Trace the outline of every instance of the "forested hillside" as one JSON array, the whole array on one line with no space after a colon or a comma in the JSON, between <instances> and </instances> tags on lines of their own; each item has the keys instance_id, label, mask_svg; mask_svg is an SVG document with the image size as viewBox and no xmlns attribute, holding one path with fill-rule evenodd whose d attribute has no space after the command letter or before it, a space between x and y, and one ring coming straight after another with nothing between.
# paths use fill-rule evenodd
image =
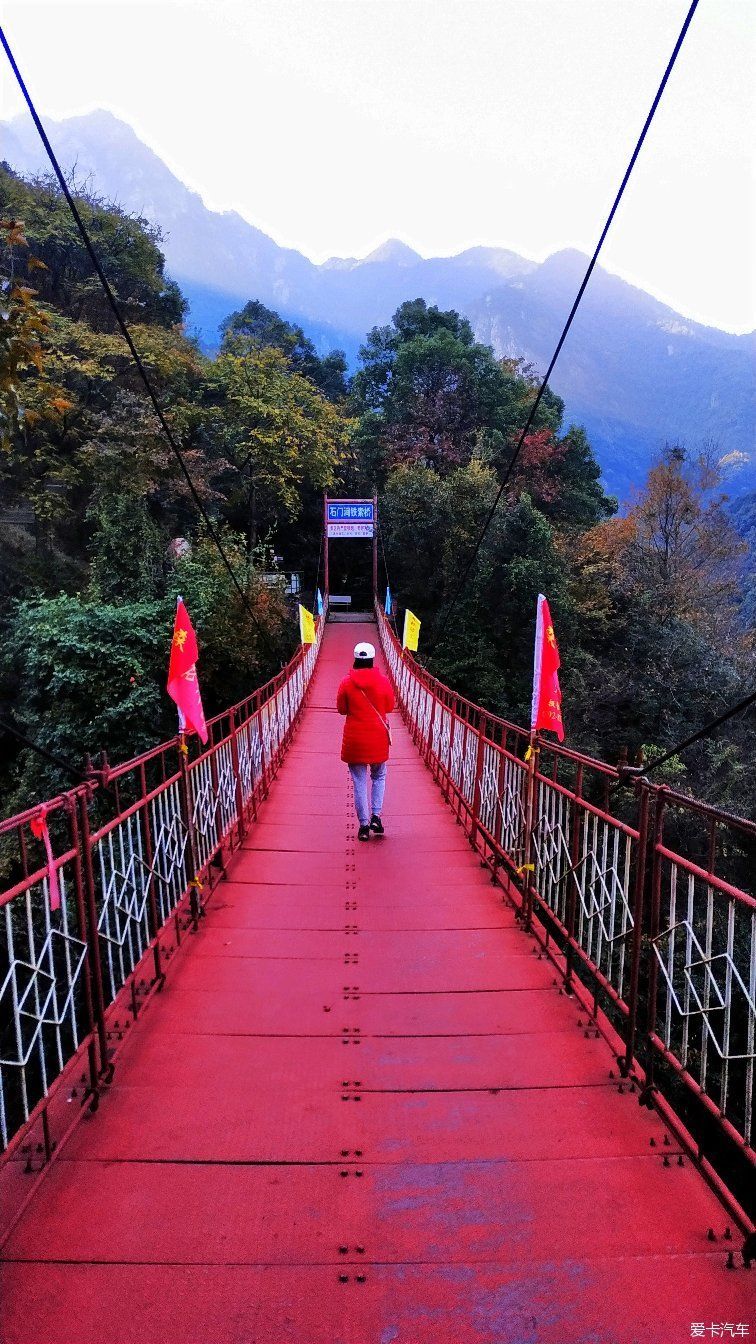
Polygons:
<instances>
[{"instance_id":1,"label":"forested hillside","mask_svg":"<svg viewBox=\"0 0 756 1344\"><path fill-rule=\"evenodd\" d=\"M267 679L291 653L294 642L291 615L278 590L261 585L259 573L271 569L272 547L284 544L290 568L317 553L320 497L344 467L349 429L340 362L319 361L312 350L284 349L231 328L220 356L210 362L182 332L184 301L166 275L156 229L94 200L80 201L85 220L204 503L218 528L248 600L244 606L199 520L197 507L160 428L62 197L47 181L29 185L0 168L0 212L7 311L2 317L0 511L2 717L53 754L79 764L84 752L107 750L110 760L124 759L175 731L175 715L164 691L168 639L177 592L183 593L201 635L202 686L209 715ZM3 812L70 781L59 769L4 737Z\"/></svg>"},{"instance_id":2,"label":"forested hillside","mask_svg":"<svg viewBox=\"0 0 756 1344\"><path fill-rule=\"evenodd\" d=\"M404 300L422 296L428 304L458 311L470 321L477 339L491 345L498 356L521 357L545 368L588 262L578 251L560 251L538 263L500 247L471 247L455 256L425 258L394 238L363 258L335 257L319 265L291 247L284 247L234 211L211 211L123 121L102 110L48 124L51 138L64 171L161 225L170 269L190 303L189 323L209 352L217 348L219 326L228 313L254 297L303 327L322 354L335 345L346 350L351 371L357 367L359 347L368 328L386 322ZM624 503L666 441L682 438L696 451L709 441L725 464L728 490L733 497L756 486L754 368L754 334L737 336L696 323L598 265L553 376L553 387L565 400L568 421L585 425L608 487ZM46 162L43 147L28 117L3 125L4 155L23 173L38 171Z\"/></svg>"},{"instance_id":3,"label":"forested hillside","mask_svg":"<svg viewBox=\"0 0 756 1344\"><path fill-rule=\"evenodd\" d=\"M93 198L82 198L80 207L205 505L233 562L251 613L234 589L157 422L64 202L49 181L26 182L4 167L0 179L5 306L0 324L0 526L2 718L55 756L79 764L85 751L122 759L174 732L174 710L163 691L169 630L177 592L185 596L200 636L202 689L209 714L258 685L290 655L296 638L292 606L261 579L278 553L286 570L302 569L308 598L318 574L322 491L379 494L386 568L395 597L423 619L422 648L431 648L512 454L537 386L536 372L516 357L501 359L477 341L467 319L407 295L390 324L368 333L352 383L338 350L322 358L305 332L262 304L255 294L224 322L221 351L210 360L183 331L183 296L167 276L157 228ZM727 514L716 464L672 440L623 514L602 489L600 469L584 431L565 427L563 402L548 392L432 666L441 677L490 708L522 722L528 718L536 595L547 592L559 636L568 744L613 760L623 747L654 755L745 694L754 680L753 509L742 499L737 533ZM753 814L756 795L749 763L756 734L746 718L665 768L667 779L734 810ZM71 782L63 769L3 736L2 813Z\"/></svg>"},{"instance_id":4,"label":"forested hillside","mask_svg":"<svg viewBox=\"0 0 756 1344\"><path fill-rule=\"evenodd\" d=\"M747 694L754 682L754 551L731 523L716 464L676 443L668 445L622 517L601 487L599 469L582 429L563 430L563 402L548 393L433 662L436 673L454 687L520 723L529 721L535 595L540 589L548 595L560 640L565 713L569 744L614 761L624 747L652 758ZM496 361L489 350L474 342L469 324L453 312L440 313L419 302L404 304L391 325L370 333L354 383L359 463L363 482L379 481L391 582L424 623L424 644L431 647L493 501L537 385L531 370L516 361ZM756 795L749 760L756 741L752 715L686 753L685 763L672 761L662 777L724 806L753 814Z\"/></svg>"}]
</instances>

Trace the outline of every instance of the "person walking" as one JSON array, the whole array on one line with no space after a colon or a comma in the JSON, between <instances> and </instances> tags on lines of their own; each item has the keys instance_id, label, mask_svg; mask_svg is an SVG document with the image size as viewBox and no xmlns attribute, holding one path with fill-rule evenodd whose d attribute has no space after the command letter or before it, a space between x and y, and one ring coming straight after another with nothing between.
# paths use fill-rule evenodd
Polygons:
<instances>
[{"instance_id":1,"label":"person walking","mask_svg":"<svg viewBox=\"0 0 756 1344\"><path fill-rule=\"evenodd\" d=\"M348 765L353 783L355 808L359 821L358 840L367 842L372 832L381 837L385 832L381 817L386 781L387 764L391 742L391 733L386 716L396 707L391 682L374 666L375 648L370 642L360 642L355 646L353 668L338 687L336 706L339 713L346 717L342 741L341 759Z\"/></svg>"}]
</instances>

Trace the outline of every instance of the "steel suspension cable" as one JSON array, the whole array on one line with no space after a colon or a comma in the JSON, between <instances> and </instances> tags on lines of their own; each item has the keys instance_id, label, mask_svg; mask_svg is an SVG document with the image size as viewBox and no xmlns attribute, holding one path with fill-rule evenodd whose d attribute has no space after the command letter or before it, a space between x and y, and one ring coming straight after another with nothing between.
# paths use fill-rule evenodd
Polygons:
<instances>
[{"instance_id":1,"label":"steel suspension cable","mask_svg":"<svg viewBox=\"0 0 756 1344\"><path fill-rule=\"evenodd\" d=\"M440 629L428 651L429 656L434 653L443 640L453 612L466 583L523 447L526 438L532 426L550 378L573 322L641 150L699 2L692 1L652 103L577 294L512 455L507 466L497 494L487 516L477 542L449 604Z\"/></svg>"},{"instance_id":2,"label":"steel suspension cable","mask_svg":"<svg viewBox=\"0 0 756 1344\"><path fill-rule=\"evenodd\" d=\"M86 226L82 218L4 32L0 25L0 41L65 198L94 269L100 281L120 331L128 347L163 432L176 459L209 534L236 590L255 627L268 645L272 648L268 635L262 627L230 562L213 523L197 490L186 462L169 424L111 286L104 272Z\"/></svg>"},{"instance_id":3,"label":"steel suspension cable","mask_svg":"<svg viewBox=\"0 0 756 1344\"><path fill-rule=\"evenodd\" d=\"M320 536L319 549L316 574L314 600L317 601L317 594L319 590L319 584L320 574L323 552L323 529L321 529Z\"/></svg>"},{"instance_id":4,"label":"steel suspension cable","mask_svg":"<svg viewBox=\"0 0 756 1344\"><path fill-rule=\"evenodd\" d=\"M756 702L756 691L753 691L742 700L711 721L656 759L647 765L636 767L622 767L623 774L645 775L658 768L698 741L708 736L717 728L733 717L745 711Z\"/></svg>"},{"instance_id":5,"label":"steel suspension cable","mask_svg":"<svg viewBox=\"0 0 756 1344\"><path fill-rule=\"evenodd\" d=\"M383 530L379 524L378 532L386 577L387 586L392 593L391 583L387 561L384 541Z\"/></svg>"},{"instance_id":6,"label":"steel suspension cable","mask_svg":"<svg viewBox=\"0 0 756 1344\"><path fill-rule=\"evenodd\" d=\"M91 777L84 769L74 766L71 762L42 746L24 734L7 720L0 718L0 731L6 732L15 738L24 746L77 780L78 783L84 783L91 782ZM113 796L113 790L100 779L98 785Z\"/></svg>"}]
</instances>

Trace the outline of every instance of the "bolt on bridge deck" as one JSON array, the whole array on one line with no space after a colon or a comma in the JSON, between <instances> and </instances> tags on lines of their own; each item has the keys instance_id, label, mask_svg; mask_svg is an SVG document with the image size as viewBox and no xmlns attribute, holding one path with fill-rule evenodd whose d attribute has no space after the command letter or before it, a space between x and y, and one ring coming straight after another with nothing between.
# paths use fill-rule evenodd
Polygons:
<instances>
[{"instance_id":1,"label":"bolt on bridge deck","mask_svg":"<svg viewBox=\"0 0 756 1344\"><path fill-rule=\"evenodd\" d=\"M350 664L352 644L372 632L349 625L328 627L305 716L268 801L216 893L188 951L124 1048L109 1095L75 1129L4 1247L0 1293L3 1344L124 1344L136 1340L183 1344L411 1344L596 1341L606 1344L671 1344L691 1338L695 1324L756 1325L751 1276L726 1270L725 1212L653 1113L611 1075L613 1056L557 984L551 967L482 869L403 727L396 725L387 796L387 838L358 845L347 772L339 759L341 721L334 709L336 684Z\"/></svg>"}]
</instances>

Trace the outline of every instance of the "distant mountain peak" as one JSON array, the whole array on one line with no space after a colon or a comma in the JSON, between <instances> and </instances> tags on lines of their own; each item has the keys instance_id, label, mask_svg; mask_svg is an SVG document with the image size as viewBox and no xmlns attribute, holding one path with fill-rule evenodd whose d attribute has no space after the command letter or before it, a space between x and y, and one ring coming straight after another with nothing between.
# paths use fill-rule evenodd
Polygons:
<instances>
[{"instance_id":1,"label":"distant mountain peak","mask_svg":"<svg viewBox=\"0 0 756 1344\"><path fill-rule=\"evenodd\" d=\"M414 266L423 261L422 257L408 245L398 239L393 238L388 240L380 245L364 258L363 264L374 263L384 263L401 266Z\"/></svg>"},{"instance_id":2,"label":"distant mountain peak","mask_svg":"<svg viewBox=\"0 0 756 1344\"><path fill-rule=\"evenodd\" d=\"M507 278L513 275L529 272L537 268L538 263L531 261L508 249L493 246L475 245L455 254L451 260L458 265L466 267L484 267L501 276Z\"/></svg>"},{"instance_id":3,"label":"distant mountain peak","mask_svg":"<svg viewBox=\"0 0 756 1344\"><path fill-rule=\"evenodd\" d=\"M64 172L76 167L75 180L161 226L169 274L178 281L191 303L189 325L214 350L220 322L250 299L258 299L304 329L322 353L338 345L353 362L367 330L387 322L403 301L420 297L442 309L454 308L470 320L477 339L492 345L497 355L522 355L539 369L545 368L589 260L578 248L562 248L540 264L497 246L472 245L455 256L423 258L405 242L391 237L364 258L333 257L318 266L294 249L282 247L235 211L212 211L118 115L103 109L47 125ZM585 425L612 491L624 495L645 475L649 462L665 441L685 440L693 450L708 439L716 443L734 493L754 489L753 363L756 335L736 336L705 327L682 316L629 281L597 266L552 380L554 391L565 399L567 420ZM24 174L50 170L29 117L1 124L1 157Z\"/></svg>"},{"instance_id":4,"label":"distant mountain peak","mask_svg":"<svg viewBox=\"0 0 756 1344\"><path fill-rule=\"evenodd\" d=\"M91 127L104 126L108 125L127 132L136 138L136 133L131 125L107 108L97 108L88 113L71 116L65 120L73 124L87 124Z\"/></svg>"},{"instance_id":5,"label":"distant mountain peak","mask_svg":"<svg viewBox=\"0 0 756 1344\"><path fill-rule=\"evenodd\" d=\"M572 274L579 272L584 273L590 259L588 255L575 248L563 248L549 255L542 264L543 269L559 270L564 273Z\"/></svg>"},{"instance_id":6,"label":"distant mountain peak","mask_svg":"<svg viewBox=\"0 0 756 1344\"><path fill-rule=\"evenodd\" d=\"M362 263L356 258L352 257L346 258L337 256L333 256L321 263L319 269L324 270L341 270L345 271L350 270Z\"/></svg>"},{"instance_id":7,"label":"distant mountain peak","mask_svg":"<svg viewBox=\"0 0 756 1344\"><path fill-rule=\"evenodd\" d=\"M140 139L133 127L108 109L98 108L88 113L70 116L59 121L45 117L45 128L53 133L53 140L56 133L75 133L89 140L93 136L106 136L109 140L116 136L139 146L142 151L152 152ZM11 132L22 137L25 143L36 143L37 133L27 116L22 113L9 120L5 125Z\"/></svg>"}]
</instances>

